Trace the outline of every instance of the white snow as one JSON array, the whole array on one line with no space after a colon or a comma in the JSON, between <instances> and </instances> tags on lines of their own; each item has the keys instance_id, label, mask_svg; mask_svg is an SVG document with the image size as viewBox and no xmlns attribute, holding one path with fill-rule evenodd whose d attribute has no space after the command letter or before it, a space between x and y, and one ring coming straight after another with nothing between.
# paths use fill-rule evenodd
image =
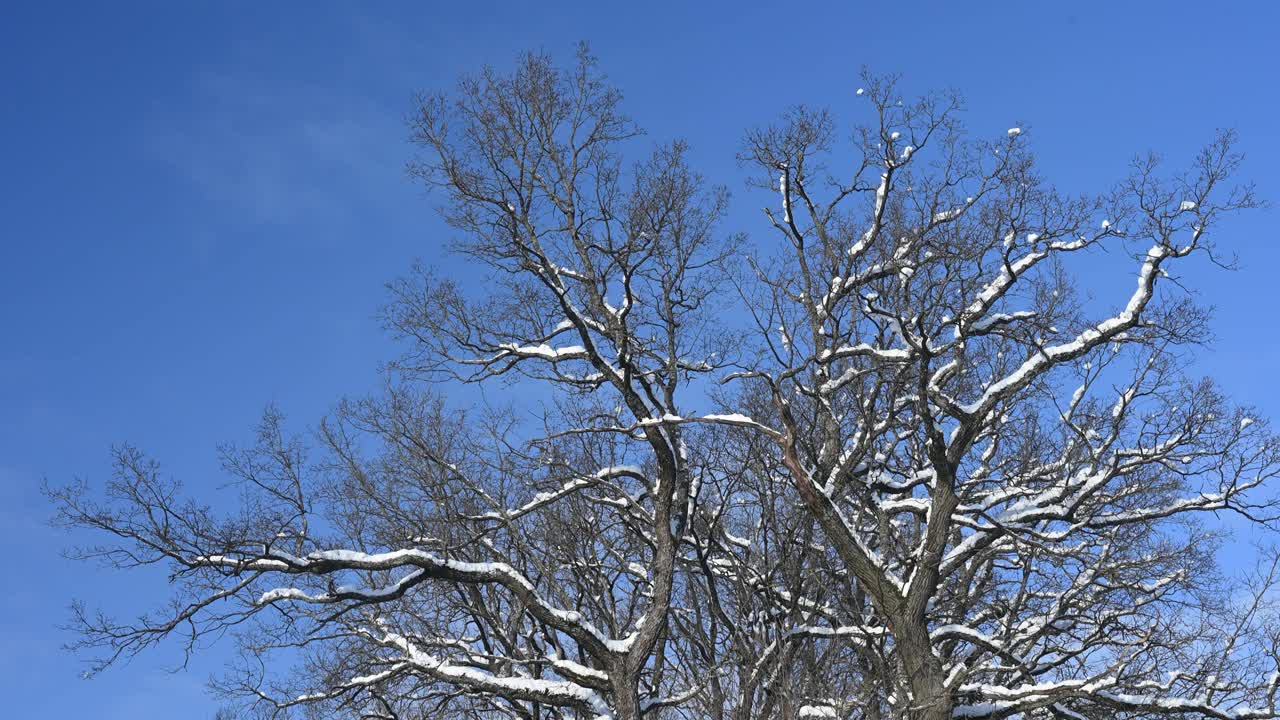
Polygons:
<instances>
[{"instance_id":1,"label":"white snow","mask_svg":"<svg viewBox=\"0 0 1280 720\"><path fill-rule=\"evenodd\" d=\"M880 182L877 188L873 213L873 221L870 227L864 232L859 241L852 246L848 252L849 256L854 257L860 256L879 230L881 225L884 208L889 187L889 173L882 173Z\"/></svg>"},{"instance_id":2,"label":"white snow","mask_svg":"<svg viewBox=\"0 0 1280 720\"><path fill-rule=\"evenodd\" d=\"M1197 206L1196 202L1187 200L1180 203L1179 210L1182 211L1188 211L1195 210Z\"/></svg>"},{"instance_id":3,"label":"white snow","mask_svg":"<svg viewBox=\"0 0 1280 720\"><path fill-rule=\"evenodd\" d=\"M1011 127L1007 132L1010 137L1016 137L1022 133L1022 129L1019 127Z\"/></svg>"},{"instance_id":4,"label":"white snow","mask_svg":"<svg viewBox=\"0 0 1280 720\"><path fill-rule=\"evenodd\" d=\"M711 414L703 416L702 419L707 421L744 424L756 424L753 419L745 415L736 413L730 414Z\"/></svg>"},{"instance_id":5,"label":"white snow","mask_svg":"<svg viewBox=\"0 0 1280 720\"><path fill-rule=\"evenodd\" d=\"M788 182L785 170L779 177L779 189L781 196L784 215L784 222L790 223L791 219L789 211L788 194Z\"/></svg>"},{"instance_id":6,"label":"white snow","mask_svg":"<svg viewBox=\"0 0 1280 720\"><path fill-rule=\"evenodd\" d=\"M991 384L976 401L960 406L961 411L968 413L977 412L985 404L993 402L1013 387L1019 387L1048 365L1055 363L1059 358L1080 354L1099 344L1115 339L1133 322L1152 297L1153 288L1149 287L1151 276L1168 252L1167 248L1156 244L1148 250L1147 257L1139 273L1137 287L1123 311L1091 328L1084 330L1073 340L1047 348L1023 362L1014 372ZM1000 291L1000 278L980 294L979 299L966 311L975 314L982 310L983 296L989 292L994 294ZM1001 279L1008 277L1009 273L1006 268L1002 273Z\"/></svg>"},{"instance_id":7,"label":"white snow","mask_svg":"<svg viewBox=\"0 0 1280 720\"><path fill-rule=\"evenodd\" d=\"M584 347L576 345L559 348L553 348L544 343L538 345L522 346L512 343L499 346L511 354L553 360L580 358L586 357L586 351Z\"/></svg>"},{"instance_id":8,"label":"white snow","mask_svg":"<svg viewBox=\"0 0 1280 720\"><path fill-rule=\"evenodd\" d=\"M946 222L954 219L960 216L965 211L966 207L959 207L948 210L940 211L933 216L933 223L939 223Z\"/></svg>"},{"instance_id":9,"label":"white snow","mask_svg":"<svg viewBox=\"0 0 1280 720\"><path fill-rule=\"evenodd\" d=\"M609 716L609 708L606 702L594 691L570 682L528 678L499 676L473 667L452 664L427 652L403 635L388 632L378 642L403 651L406 661L435 677L462 685L482 688L491 692L506 692L526 694L539 694L552 698L561 698L586 704L602 716Z\"/></svg>"}]
</instances>

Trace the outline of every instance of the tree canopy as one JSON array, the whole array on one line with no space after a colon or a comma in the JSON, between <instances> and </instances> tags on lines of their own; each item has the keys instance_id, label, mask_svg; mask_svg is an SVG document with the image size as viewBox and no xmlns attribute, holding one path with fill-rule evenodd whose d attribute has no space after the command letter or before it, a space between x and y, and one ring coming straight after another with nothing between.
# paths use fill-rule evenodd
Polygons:
<instances>
[{"instance_id":1,"label":"tree canopy","mask_svg":"<svg viewBox=\"0 0 1280 720\"><path fill-rule=\"evenodd\" d=\"M222 463L244 492L232 513L191 498L138 449L122 447L106 496L82 485L50 490L65 525L100 530L104 543L77 552L120 567L160 565L172 572L171 602L129 621L77 609L83 648L98 651L97 670L173 636L193 652L204 638L236 637L243 660L215 684L253 714L385 718L851 718L1279 718L1280 629L1274 615L1280 556L1266 552L1253 576L1230 578L1215 563L1226 514L1275 529L1280 446L1265 421L1189 371L1188 352L1207 340L1207 312L1195 304L1178 271L1191 255L1226 262L1213 234L1222 218L1257 204L1250 187L1231 184L1241 158L1225 131L1179 172L1167 173L1154 156L1136 159L1129 177L1093 195L1069 196L1040 175L1022 129L974 139L962 129L960 97L946 93L905 100L894 78L863 77L866 124L847 129L830 111L801 106L746 134L740 159L752 185L776 193L756 237L731 234L722 226L730 195L692 169L684 143L661 144L633 163L642 134L586 50L567 68L530 53L509 74L488 69L416 104L412 175L436 191L459 253L484 272L477 283L418 268L393 284L384 320L407 348L379 396L342 402L311 437L290 436L278 411L268 411L250 448L224 447ZM1109 310L1084 299L1069 267L1073 258L1101 249L1132 259L1133 285ZM446 389L465 383L500 383L530 399L495 407L459 408Z\"/></svg>"}]
</instances>

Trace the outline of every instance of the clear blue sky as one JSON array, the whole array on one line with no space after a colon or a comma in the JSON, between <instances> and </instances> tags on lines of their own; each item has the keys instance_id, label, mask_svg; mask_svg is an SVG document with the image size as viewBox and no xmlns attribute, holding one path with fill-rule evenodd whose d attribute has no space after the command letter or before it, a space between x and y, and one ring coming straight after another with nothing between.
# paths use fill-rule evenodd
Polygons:
<instances>
[{"instance_id":1,"label":"clear blue sky","mask_svg":"<svg viewBox=\"0 0 1280 720\"><path fill-rule=\"evenodd\" d=\"M217 653L178 675L164 672L176 656L162 650L88 682L77 679L78 661L59 649L66 603L74 597L100 600L107 608L137 608L165 589L161 577L119 577L58 558L69 538L49 528L39 480L107 479L109 445L128 439L146 448L202 495L217 490L215 443L244 438L265 403L275 401L302 427L313 424L339 396L367 391L394 350L373 319L386 282L417 257L435 259L448 236L423 193L404 177L406 115L414 90L439 88L485 63L507 65L521 48L542 48L567 58L576 40L587 39L627 98L627 108L658 139L687 137L704 172L739 191L728 229L761 231L756 209L767 201L742 190L733 158L741 132L795 102L847 105L861 65L904 74L907 89L960 87L970 100L970 128L987 135L1025 124L1049 171L1071 190L1102 189L1118 178L1131 154L1153 148L1183 160L1222 125L1238 128L1262 196L1280 201L1280 104L1275 87L1277 3L1130 3L1110 2L829 3L791 10L789 4L711 3L447 3L5 3L0 13L0 542L0 689L9 717L210 717L216 705L201 690ZM1200 360L1236 397L1279 419L1276 266L1275 210L1254 213L1227 227L1245 266L1239 273L1206 272L1196 279L1206 301L1217 306L1218 344Z\"/></svg>"}]
</instances>

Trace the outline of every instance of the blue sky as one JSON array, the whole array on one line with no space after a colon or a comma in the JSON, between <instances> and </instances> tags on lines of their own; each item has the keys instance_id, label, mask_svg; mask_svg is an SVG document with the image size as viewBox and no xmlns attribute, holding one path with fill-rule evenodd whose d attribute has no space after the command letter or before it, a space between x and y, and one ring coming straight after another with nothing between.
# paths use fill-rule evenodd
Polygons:
<instances>
[{"instance_id":1,"label":"blue sky","mask_svg":"<svg viewBox=\"0 0 1280 720\"><path fill-rule=\"evenodd\" d=\"M201 689L218 662L216 649L179 675L166 672L177 656L166 648L90 681L78 680L79 661L59 649L67 602L82 597L119 610L139 609L164 594L163 577L118 576L58 558L69 538L49 527L39 482L107 478L110 444L128 440L147 449L199 494L216 495L216 443L245 438L265 403L277 402L301 428L314 424L339 396L367 391L395 349L373 320L387 282L418 256L456 270L440 251L450 235L402 168L410 153L403 120L415 91L445 87L486 62L503 67L522 49L540 48L568 58L576 41L588 40L654 140L686 137L703 172L737 192L727 230L762 231L757 209L770 201L743 189L733 156L743 131L798 101L847 107L862 65L903 74L907 90L957 87L968 97L970 129L989 135L1023 124L1050 174L1071 190L1103 189L1120 176L1130 155L1153 148L1182 161L1221 127L1237 127L1248 157L1245 173L1271 201L1280 200L1280 103L1271 74L1280 7L1273 3L1100 3L828 3L800 9L781 3L559 3L6 3L0 11L0 332L0 542L7 558L0 594L0 684L10 716L129 718L211 716L216 706ZM1278 360L1275 209L1234 220L1219 239L1239 253L1244 268L1234 273L1206 269L1194 279L1205 302L1217 306L1217 345L1199 360L1237 398L1280 418L1280 386L1271 377Z\"/></svg>"}]
</instances>

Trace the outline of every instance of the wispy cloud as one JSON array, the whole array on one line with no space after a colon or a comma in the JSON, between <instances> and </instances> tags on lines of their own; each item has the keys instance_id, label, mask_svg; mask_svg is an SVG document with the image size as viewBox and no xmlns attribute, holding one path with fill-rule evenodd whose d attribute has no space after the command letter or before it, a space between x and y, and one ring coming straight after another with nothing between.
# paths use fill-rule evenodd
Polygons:
<instances>
[{"instance_id":1,"label":"wispy cloud","mask_svg":"<svg viewBox=\"0 0 1280 720\"><path fill-rule=\"evenodd\" d=\"M193 85L189 105L156 113L147 139L148 151L192 187L213 219L237 222L285 225L304 223L327 224L347 218L356 209L370 205L395 184L402 184L406 132L396 108L383 107L369 98L334 89L267 83L250 73L203 73Z\"/></svg>"}]
</instances>

